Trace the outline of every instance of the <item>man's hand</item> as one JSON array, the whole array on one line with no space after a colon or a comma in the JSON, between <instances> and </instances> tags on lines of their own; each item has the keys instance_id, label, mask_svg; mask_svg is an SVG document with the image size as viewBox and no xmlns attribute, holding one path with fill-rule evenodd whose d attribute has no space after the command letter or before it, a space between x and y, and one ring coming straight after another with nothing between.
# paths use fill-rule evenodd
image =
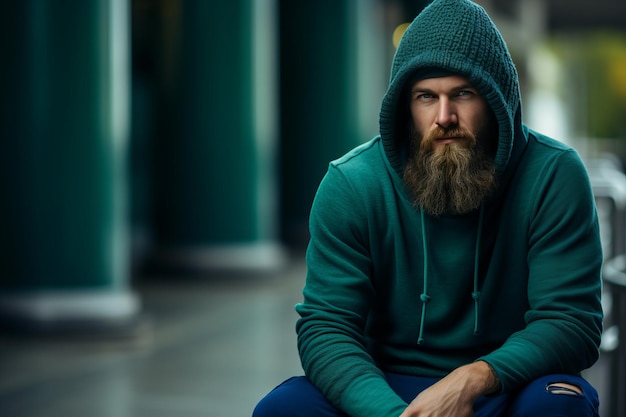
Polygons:
<instances>
[{"instance_id":1,"label":"man's hand","mask_svg":"<svg viewBox=\"0 0 626 417\"><path fill-rule=\"evenodd\" d=\"M409 405L399 417L473 417L473 403L480 396L496 392L500 386L499 380L489 365L481 360L458 368L444 378L419 394Z\"/></svg>"}]
</instances>

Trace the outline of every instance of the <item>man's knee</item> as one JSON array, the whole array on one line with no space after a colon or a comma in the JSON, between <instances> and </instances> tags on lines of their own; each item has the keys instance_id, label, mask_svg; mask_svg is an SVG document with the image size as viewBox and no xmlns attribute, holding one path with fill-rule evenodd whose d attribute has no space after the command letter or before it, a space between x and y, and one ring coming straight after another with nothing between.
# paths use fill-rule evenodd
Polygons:
<instances>
[{"instance_id":1,"label":"man's knee","mask_svg":"<svg viewBox=\"0 0 626 417\"><path fill-rule=\"evenodd\" d=\"M571 417L597 417L599 408L597 393L593 387L581 377L570 375L559 374L546 376L533 381L521 390L513 404L510 416L516 417L533 417L561 415Z\"/></svg>"},{"instance_id":2,"label":"man's knee","mask_svg":"<svg viewBox=\"0 0 626 417\"><path fill-rule=\"evenodd\" d=\"M252 417L340 417L346 416L328 402L321 392L305 377L294 377L287 380L275 388L260 401L254 409Z\"/></svg>"},{"instance_id":3,"label":"man's knee","mask_svg":"<svg viewBox=\"0 0 626 417\"><path fill-rule=\"evenodd\" d=\"M565 395L582 396L584 395L582 389L578 386L573 384L560 382L555 382L547 385L546 389L549 393L557 395Z\"/></svg>"},{"instance_id":4,"label":"man's knee","mask_svg":"<svg viewBox=\"0 0 626 417\"><path fill-rule=\"evenodd\" d=\"M276 417L287 416L295 411L291 409L293 397L295 396L290 393L293 389L294 382L298 378L296 376L285 381L276 387L263 398L259 402L256 406L251 417Z\"/></svg>"},{"instance_id":5,"label":"man's knee","mask_svg":"<svg viewBox=\"0 0 626 417\"><path fill-rule=\"evenodd\" d=\"M252 417L266 417L277 416L279 417L284 414L280 411L285 409L285 407L281 407L280 402L273 390L263 398L258 402L252 413Z\"/></svg>"}]
</instances>

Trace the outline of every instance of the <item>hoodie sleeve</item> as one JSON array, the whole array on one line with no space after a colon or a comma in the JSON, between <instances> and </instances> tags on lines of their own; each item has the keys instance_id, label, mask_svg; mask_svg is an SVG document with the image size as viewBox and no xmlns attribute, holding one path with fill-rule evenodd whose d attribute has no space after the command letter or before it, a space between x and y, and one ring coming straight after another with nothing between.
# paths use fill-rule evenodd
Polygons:
<instances>
[{"instance_id":1,"label":"hoodie sleeve","mask_svg":"<svg viewBox=\"0 0 626 417\"><path fill-rule=\"evenodd\" d=\"M500 378L504 391L508 391L542 375L553 373L567 373L576 374L589 367L597 360L602 328L601 287L601 272L602 254L598 223L592 190L585 168L574 150L560 152L551 162L536 168L536 181L532 198L531 220L529 224L528 255L528 300L530 308L525 315L526 328L509 337L500 348L481 358L492 366Z\"/></svg>"},{"instance_id":2,"label":"hoodie sleeve","mask_svg":"<svg viewBox=\"0 0 626 417\"><path fill-rule=\"evenodd\" d=\"M331 403L353 417L397 417L408 406L388 385L383 374L375 365L366 348L364 329L373 296L373 290L370 278L371 262L364 230L367 224L363 202L357 201L356 193L337 167L333 163L318 189L310 215L310 242L307 251L307 263L308 269L303 302L295 307L301 318L297 321L298 346L303 367L307 376L324 394Z\"/></svg>"}]
</instances>

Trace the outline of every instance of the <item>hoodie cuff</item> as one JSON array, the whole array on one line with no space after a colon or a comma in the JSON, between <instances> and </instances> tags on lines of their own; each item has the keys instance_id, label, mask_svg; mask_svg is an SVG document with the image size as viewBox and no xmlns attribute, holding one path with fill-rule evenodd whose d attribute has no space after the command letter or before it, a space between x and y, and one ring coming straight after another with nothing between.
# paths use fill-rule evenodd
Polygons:
<instances>
[{"instance_id":1,"label":"hoodie cuff","mask_svg":"<svg viewBox=\"0 0 626 417\"><path fill-rule=\"evenodd\" d=\"M373 374L371 375L363 375L357 378L346 387L341 397L341 401L340 408L352 417L397 417L409 406L391 389L384 377Z\"/></svg>"}]
</instances>

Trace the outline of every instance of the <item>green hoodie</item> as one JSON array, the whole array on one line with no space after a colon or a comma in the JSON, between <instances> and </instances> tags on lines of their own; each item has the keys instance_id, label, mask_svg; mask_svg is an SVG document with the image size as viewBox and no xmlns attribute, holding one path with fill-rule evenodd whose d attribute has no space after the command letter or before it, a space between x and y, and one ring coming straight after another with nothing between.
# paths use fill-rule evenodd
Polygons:
<instances>
[{"instance_id":1,"label":"green hoodie","mask_svg":"<svg viewBox=\"0 0 626 417\"><path fill-rule=\"evenodd\" d=\"M517 72L502 37L482 8L467 0L435 0L408 27L394 58L389 86L380 110L380 135L331 163L315 197L310 218L311 238L307 252L308 269L303 302L295 307L301 317L297 323L298 345L305 374L333 404L353 417L397 417L408 405L389 388L383 372L442 378L453 369L480 359L490 364L501 381L503 392L510 392L533 379L549 373L578 373L596 362L601 332L602 312L600 303L602 254L593 195L584 165L575 150L522 126ZM413 207L402 178L407 150L408 105L403 99L407 84L416 72L435 69L458 73L469 79L489 104L498 121L499 139L495 162L499 189L475 212L458 216L432 217Z\"/></svg>"}]
</instances>

